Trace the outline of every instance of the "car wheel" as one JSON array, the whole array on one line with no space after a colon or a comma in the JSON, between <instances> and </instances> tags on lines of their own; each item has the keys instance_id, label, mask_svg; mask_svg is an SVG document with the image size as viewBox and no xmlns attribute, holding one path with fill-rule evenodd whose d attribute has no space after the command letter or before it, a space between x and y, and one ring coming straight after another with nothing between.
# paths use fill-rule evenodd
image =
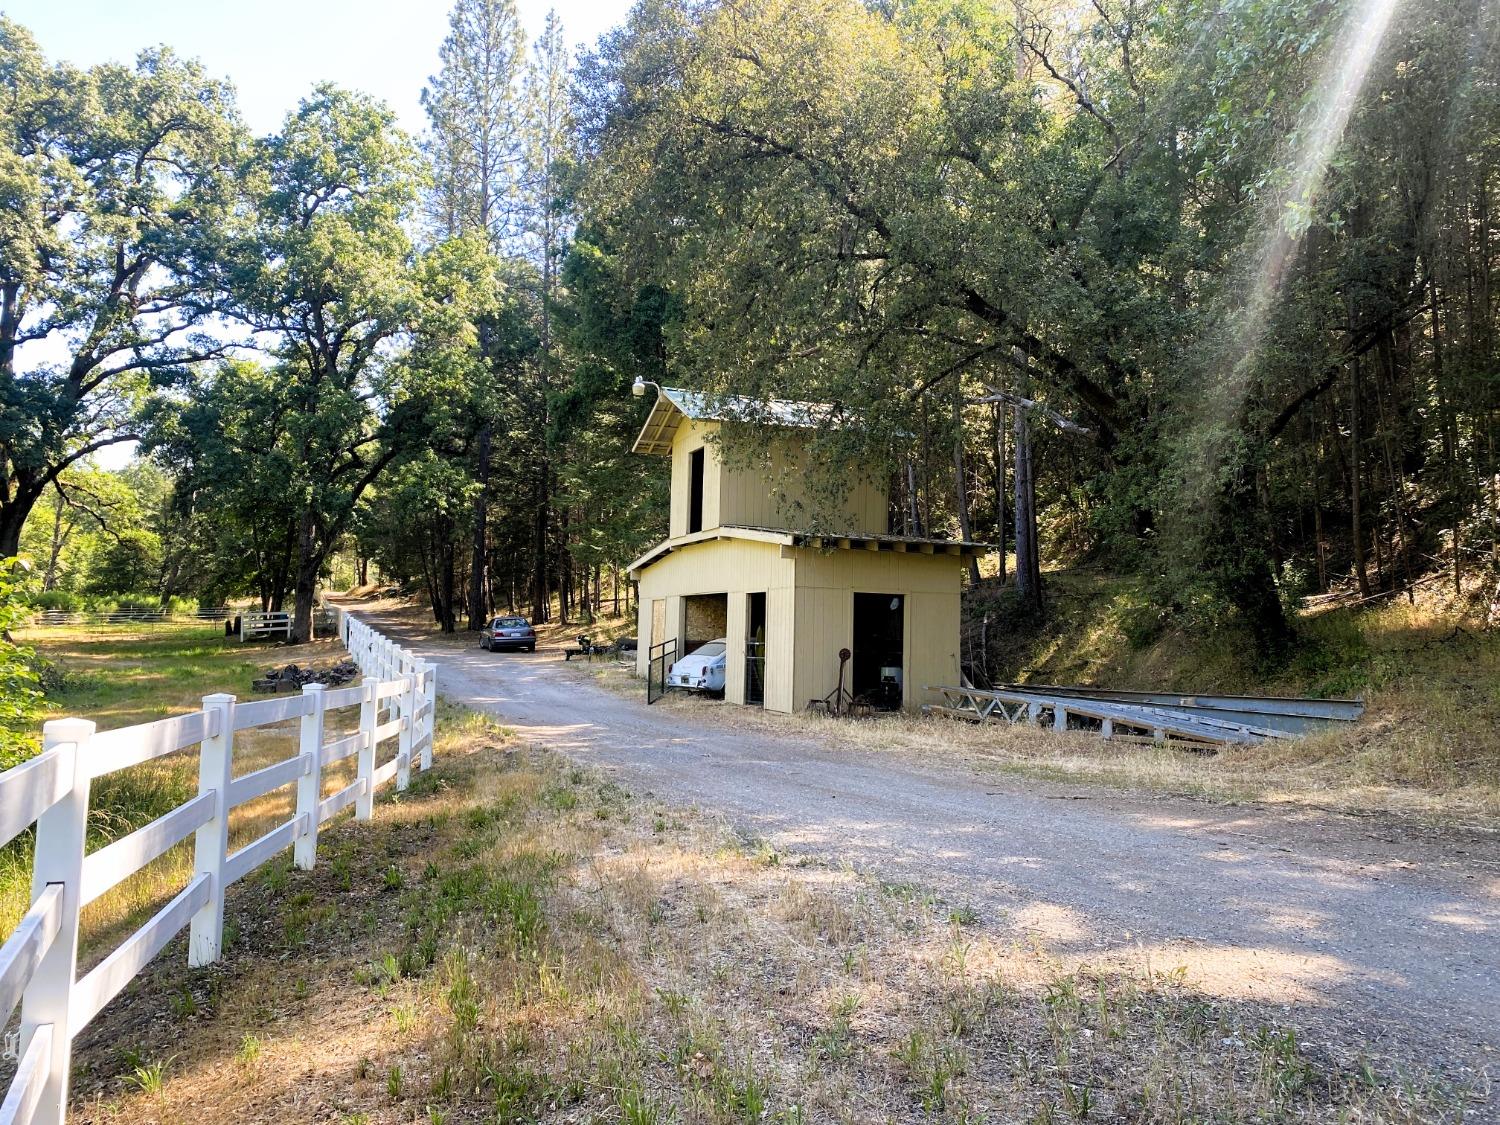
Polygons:
<instances>
[{"instance_id":1,"label":"car wheel","mask_svg":"<svg viewBox=\"0 0 1500 1125\"><path fill-rule=\"evenodd\" d=\"M533 653L537 650L535 644L527 645L526 651L529 653Z\"/></svg>"},{"instance_id":2,"label":"car wheel","mask_svg":"<svg viewBox=\"0 0 1500 1125\"><path fill-rule=\"evenodd\" d=\"M482 637L479 642L479 647L483 650L488 650L489 646L487 641Z\"/></svg>"}]
</instances>

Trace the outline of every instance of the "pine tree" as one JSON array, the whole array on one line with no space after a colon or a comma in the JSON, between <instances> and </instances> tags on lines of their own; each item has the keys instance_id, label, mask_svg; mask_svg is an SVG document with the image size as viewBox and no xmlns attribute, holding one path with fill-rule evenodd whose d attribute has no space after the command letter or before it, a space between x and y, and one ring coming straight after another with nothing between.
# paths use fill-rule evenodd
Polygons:
<instances>
[{"instance_id":1,"label":"pine tree","mask_svg":"<svg viewBox=\"0 0 1500 1125\"><path fill-rule=\"evenodd\" d=\"M422 101L432 123L426 146L434 174L427 209L429 223L440 238L483 233L491 250L500 251L516 234L518 183L524 155L518 98L525 57L524 39L514 0L459 0L450 14L450 32L441 49L442 70L423 92ZM468 629L480 629L488 612L488 523L495 422L499 403L476 387L477 427L473 443L475 488L472 515L473 545L466 603ZM496 349L492 332L480 332L479 347L492 360Z\"/></svg>"},{"instance_id":2,"label":"pine tree","mask_svg":"<svg viewBox=\"0 0 1500 1125\"><path fill-rule=\"evenodd\" d=\"M450 237L483 230L496 250L515 233L516 189L523 153L517 99L525 58L524 38L514 0L458 0L450 15L450 31L441 48L442 69L422 92L421 99L432 126L425 145L433 168L434 185L427 205L428 219L438 237Z\"/></svg>"}]
</instances>

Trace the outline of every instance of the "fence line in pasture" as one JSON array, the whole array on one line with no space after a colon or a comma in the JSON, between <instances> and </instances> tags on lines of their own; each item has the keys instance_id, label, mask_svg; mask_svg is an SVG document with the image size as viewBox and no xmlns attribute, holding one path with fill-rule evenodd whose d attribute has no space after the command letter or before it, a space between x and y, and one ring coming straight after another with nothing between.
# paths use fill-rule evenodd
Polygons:
<instances>
[{"instance_id":1,"label":"fence line in pasture","mask_svg":"<svg viewBox=\"0 0 1500 1125\"><path fill-rule=\"evenodd\" d=\"M45 610L35 613L30 620L34 626L58 626L174 623L222 621L234 616L238 611L231 607L222 606L186 611L154 609L84 610L79 611Z\"/></svg>"},{"instance_id":2,"label":"fence line in pasture","mask_svg":"<svg viewBox=\"0 0 1500 1125\"><path fill-rule=\"evenodd\" d=\"M335 690L309 683L300 695L239 703L232 694L209 695L198 712L100 733L91 721L69 717L44 724L42 754L0 774L0 846L36 825L31 906L0 950L0 1027L21 1007L18 1067L0 1105L0 1125L58 1125L66 1119L72 1040L178 932L188 928L188 964L202 966L221 959L226 888L290 847L297 867L314 867L320 826L352 804L356 821L372 818L375 793L394 778L398 791L407 787L414 761L421 771L431 766L436 696L436 668L339 609L339 635L364 675L360 684ZM90 853L85 845L92 780L197 745L200 781L197 795L149 824ZM76 976L81 909L191 835L194 840L194 872L181 891L83 977ZM297 754L237 778L233 773L235 733L299 719ZM290 818L234 852L228 850L229 815L236 808L273 791L295 784L295 810ZM329 712L359 707L359 732L325 743L325 718ZM358 759L354 782L324 797L323 769L352 755ZM395 755L378 765L381 744L396 739Z\"/></svg>"}]
</instances>

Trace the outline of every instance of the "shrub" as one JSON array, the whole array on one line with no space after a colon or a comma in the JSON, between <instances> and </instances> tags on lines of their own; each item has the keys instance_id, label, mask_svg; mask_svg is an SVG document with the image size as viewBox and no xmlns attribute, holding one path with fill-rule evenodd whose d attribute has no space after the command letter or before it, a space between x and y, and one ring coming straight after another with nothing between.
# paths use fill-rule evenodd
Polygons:
<instances>
[{"instance_id":1,"label":"shrub","mask_svg":"<svg viewBox=\"0 0 1500 1125\"><path fill-rule=\"evenodd\" d=\"M55 610L67 612L77 612L84 607L84 598L76 592L58 589L37 593L29 599L32 607L37 610Z\"/></svg>"},{"instance_id":2,"label":"shrub","mask_svg":"<svg viewBox=\"0 0 1500 1125\"><path fill-rule=\"evenodd\" d=\"M25 586L29 573L29 563L12 558L0 561L0 769L8 768L34 755L38 747L35 727L41 704L40 679L35 652L12 641L10 632L29 618L31 612Z\"/></svg>"}]
</instances>

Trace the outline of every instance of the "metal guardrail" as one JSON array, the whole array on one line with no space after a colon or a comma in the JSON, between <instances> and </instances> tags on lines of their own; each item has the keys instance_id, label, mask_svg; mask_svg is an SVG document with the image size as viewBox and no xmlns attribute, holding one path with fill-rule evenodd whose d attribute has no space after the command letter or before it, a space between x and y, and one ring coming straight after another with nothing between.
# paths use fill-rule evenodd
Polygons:
<instances>
[{"instance_id":1,"label":"metal guardrail","mask_svg":"<svg viewBox=\"0 0 1500 1125\"><path fill-rule=\"evenodd\" d=\"M1363 700L1149 692L1097 688L1081 686L999 684L995 690L1166 707L1194 714L1204 713L1235 722L1298 734L1310 733L1331 723L1356 721L1363 716L1365 706Z\"/></svg>"},{"instance_id":2,"label":"metal guardrail","mask_svg":"<svg viewBox=\"0 0 1500 1125\"><path fill-rule=\"evenodd\" d=\"M923 711L974 720L1049 725L1055 732L1087 726L1110 738L1120 730L1140 732L1157 739L1173 738L1211 745L1258 742L1295 737L1325 726L1357 720L1363 712L1363 703L1356 700L1279 699L1272 697L1191 696L1182 694L1117 691L1080 687L1005 685L993 690L945 686L926 689L943 695L944 703L925 705Z\"/></svg>"}]
</instances>

